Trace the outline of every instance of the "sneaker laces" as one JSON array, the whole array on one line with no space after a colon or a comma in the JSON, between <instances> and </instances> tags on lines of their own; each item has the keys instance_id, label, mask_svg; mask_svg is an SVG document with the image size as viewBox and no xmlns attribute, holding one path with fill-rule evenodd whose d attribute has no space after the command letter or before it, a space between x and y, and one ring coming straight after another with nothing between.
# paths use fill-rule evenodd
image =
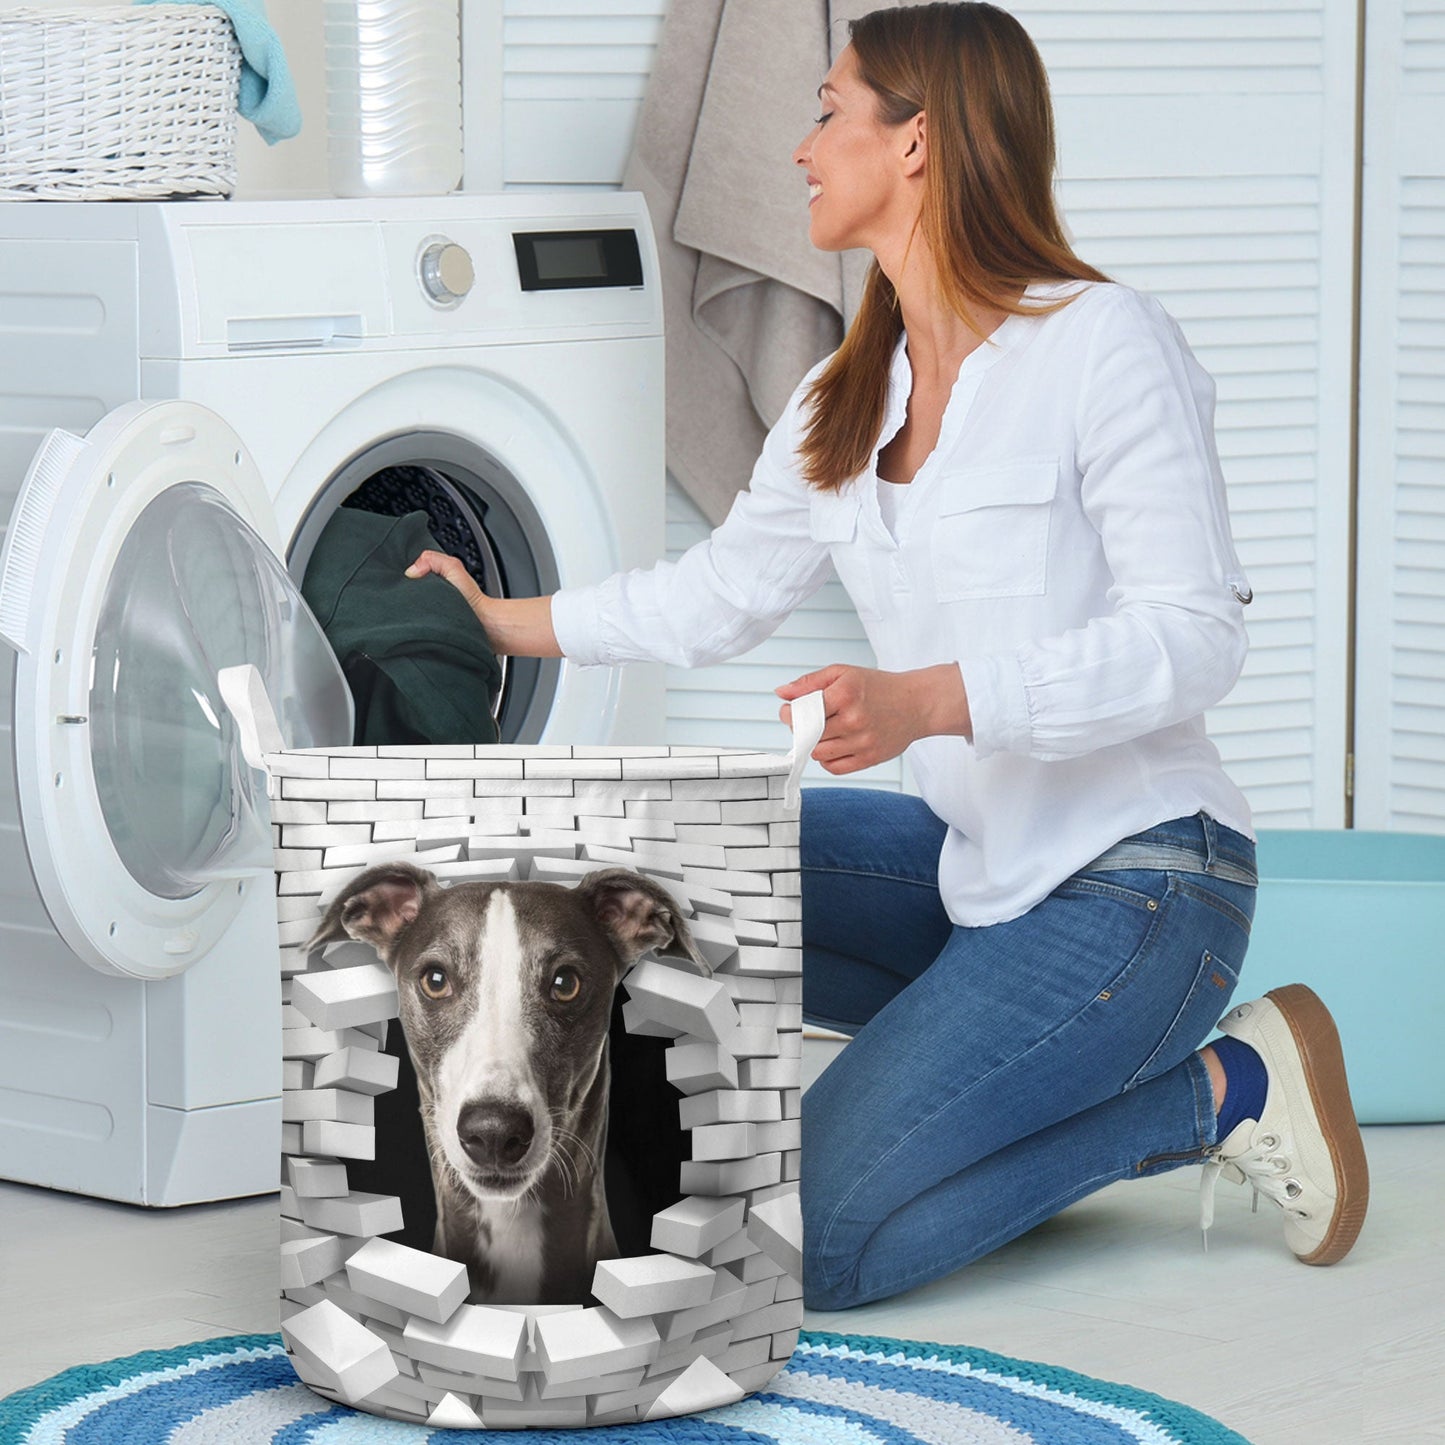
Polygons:
<instances>
[{"instance_id":1,"label":"sneaker laces","mask_svg":"<svg viewBox=\"0 0 1445 1445\"><path fill-rule=\"evenodd\" d=\"M1297 1205L1304 1189L1299 1180L1291 1176L1290 1159L1280 1151L1282 1141L1275 1135L1265 1133L1253 1139L1247 1148L1227 1156L1219 1145L1210 1151L1204 1164L1201 1181L1200 1222L1206 1252L1208 1235L1214 1216L1214 1197L1219 1177L1223 1175L1235 1183L1249 1183L1254 1191L1253 1207L1257 1207L1259 1195L1270 1199L1283 1210L1302 1218L1308 1218L1308 1212Z\"/></svg>"}]
</instances>

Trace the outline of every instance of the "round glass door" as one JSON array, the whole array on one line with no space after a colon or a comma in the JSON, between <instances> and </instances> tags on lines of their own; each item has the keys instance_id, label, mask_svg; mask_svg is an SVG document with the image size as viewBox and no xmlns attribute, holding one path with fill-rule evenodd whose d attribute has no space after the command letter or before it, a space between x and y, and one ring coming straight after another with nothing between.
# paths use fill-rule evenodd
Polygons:
<instances>
[{"instance_id":1,"label":"round glass door","mask_svg":"<svg viewBox=\"0 0 1445 1445\"><path fill-rule=\"evenodd\" d=\"M173 977L206 956L242 918L274 917L264 776L246 764L237 723L221 699L218 672L247 663L259 670L287 747L336 746L352 737L351 699L340 667L281 561L272 500L241 438L220 416L191 402L130 402L105 416L82 438L60 430L49 433L26 474L0 555L0 635L16 649L12 732L21 833L40 899L55 929L79 958L104 973L141 980Z\"/></svg>"},{"instance_id":2,"label":"round glass door","mask_svg":"<svg viewBox=\"0 0 1445 1445\"><path fill-rule=\"evenodd\" d=\"M91 759L102 814L118 855L138 884L161 898L185 898L218 880L267 868L271 845L266 819L253 794L254 776L241 756L235 723L220 699L217 677L221 668L249 662L260 670L289 747L320 746L348 736L350 719L335 660L318 625L274 554L216 490L202 482L174 484L150 502L128 530L104 592L95 634L90 695Z\"/></svg>"}]
</instances>

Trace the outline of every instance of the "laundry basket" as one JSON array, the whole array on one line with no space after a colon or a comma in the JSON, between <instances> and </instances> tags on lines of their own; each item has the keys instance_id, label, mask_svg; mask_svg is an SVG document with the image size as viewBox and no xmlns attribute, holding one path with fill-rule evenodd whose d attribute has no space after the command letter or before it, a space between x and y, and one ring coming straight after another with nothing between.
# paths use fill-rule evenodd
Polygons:
<instances>
[{"instance_id":1,"label":"laundry basket","mask_svg":"<svg viewBox=\"0 0 1445 1445\"><path fill-rule=\"evenodd\" d=\"M789 757L705 747L432 746L282 750L256 675L243 667L222 681L252 764L266 767L275 834L283 1007L282 1332L298 1376L323 1395L376 1413L438 1427L508 1428L603 1425L682 1414L735 1402L771 1379L792 1354L802 1316L799 1172L802 1033L798 778L822 728L821 694L793 705L797 731ZM417 1078L420 1189L367 1187L409 1147L383 1137L381 1109L408 1068ZM613 1059L605 1169L588 1061L592 1048ZM422 1210L429 1190L437 1225L419 1239L407 1212ZM611 1014L611 1044L596 1044L596 1010ZM613 1240L596 1223L599 1197L611 1216ZM656 1159L671 1173L663 1186L647 1178ZM598 1254L577 1264L581 1238ZM634 1062L644 1083L621 1077Z\"/></svg>"},{"instance_id":2,"label":"laundry basket","mask_svg":"<svg viewBox=\"0 0 1445 1445\"><path fill-rule=\"evenodd\" d=\"M0 199L140 199L194 195L230 195L236 180L235 145L240 53L231 22L220 9L188 4L59 9L20 8L0 14Z\"/></svg>"}]
</instances>

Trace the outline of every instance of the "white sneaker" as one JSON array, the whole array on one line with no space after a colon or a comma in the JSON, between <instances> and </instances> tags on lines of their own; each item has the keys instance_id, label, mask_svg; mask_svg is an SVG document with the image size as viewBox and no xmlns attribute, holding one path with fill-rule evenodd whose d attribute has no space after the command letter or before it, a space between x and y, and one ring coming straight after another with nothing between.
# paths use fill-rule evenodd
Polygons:
<instances>
[{"instance_id":1,"label":"white sneaker","mask_svg":"<svg viewBox=\"0 0 1445 1445\"><path fill-rule=\"evenodd\" d=\"M1344 1257L1356 1240L1366 1214L1369 1192L1367 1161L1350 1097L1338 1033L1329 1011L1310 988L1296 983L1270 992L1263 998L1236 1006L1219 1021L1220 1030L1256 1049L1268 1072L1268 1091L1261 1120L1244 1120L1209 1151L1202 1186L1201 1223L1206 1233L1212 1220L1214 1186L1220 1173L1275 1202L1284 1212L1285 1241L1305 1264L1328 1265Z\"/></svg>"}]
</instances>

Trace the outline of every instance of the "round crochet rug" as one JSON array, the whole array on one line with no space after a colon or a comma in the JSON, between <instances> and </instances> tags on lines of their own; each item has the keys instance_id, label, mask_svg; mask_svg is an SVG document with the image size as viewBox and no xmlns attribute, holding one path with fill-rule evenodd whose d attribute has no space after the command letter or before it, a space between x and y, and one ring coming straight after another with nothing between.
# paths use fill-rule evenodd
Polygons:
<instances>
[{"instance_id":1,"label":"round crochet rug","mask_svg":"<svg viewBox=\"0 0 1445 1445\"><path fill-rule=\"evenodd\" d=\"M805 1331L790 1363L765 1389L737 1404L701 1414L622 1426L517 1432L519 1445L845 1445L1248 1445L1244 1438L1197 1411L1158 1396L1059 1369L964 1347ZM433 1445L477 1440L477 1431L436 1429L379 1418L328 1402L297 1381L277 1334L223 1338L70 1370L0 1401L0 1445Z\"/></svg>"}]
</instances>

